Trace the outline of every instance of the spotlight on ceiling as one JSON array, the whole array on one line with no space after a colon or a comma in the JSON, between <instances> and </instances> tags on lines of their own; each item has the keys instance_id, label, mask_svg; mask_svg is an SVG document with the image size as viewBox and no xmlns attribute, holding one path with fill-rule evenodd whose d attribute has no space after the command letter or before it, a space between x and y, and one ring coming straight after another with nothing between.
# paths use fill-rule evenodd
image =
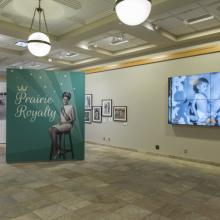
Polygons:
<instances>
[{"instance_id":1,"label":"spotlight on ceiling","mask_svg":"<svg viewBox=\"0 0 220 220\"><path fill-rule=\"evenodd\" d=\"M28 41L28 48L31 54L35 55L33 56L41 57L45 56L50 52L51 46L50 40L48 36L45 34L41 32L41 16L43 16L44 22L47 32L48 33L47 23L46 22L44 10L41 7L41 0L39 0L39 4L38 8L35 9L34 14L33 16L30 30L32 30L32 29L34 22L36 12L37 12L39 16L39 20L38 24L39 24L38 28L38 32L33 33L29 36Z\"/></svg>"},{"instance_id":2,"label":"spotlight on ceiling","mask_svg":"<svg viewBox=\"0 0 220 220\"><path fill-rule=\"evenodd\" d=\"M112 41L109 43L112 45L118 45L126 43L128 43L128 41L123 33L118 33L118 34L112 37Z\"/></svg>"},{"instance_id":3,"label":"spotlight on ceiling","mask_svg":"<svg viewBox=\"0 0 220 220\"><path fill-rule=\"evenodd\" d=\"M67 57L71 58L79 55L78 53L72 52L68 52L64 55Z\"/></svg>"},{"instance_id":4,"label":"spotlight on ceiling","mask_svg":"<svg viewBox=\"0 0 220 220\"><path fill-rule=\"evenodd\" d=\"M116 0L115 5L115 10L118 17L124 24L132 26L138 25L144 22L148 17L150 13L152 4L151 5L151 0Z\"/></svg>"},{"instance_id":5,"label":"spotlight on ceiling","mask_svg":"<svg viewBox=\"0 0 220 220\"><path fill-rule=\"evenodd\" d=\"M19 47L26 48L27 46L27 42L26 41L22 41L20 40L16 42L15 45Z\"/></svg>"},{"instance_id":6,"label":"spotlight on ceiling","mask_svg":"<svg viewBox=\"0 0 220 220\"><path fill-rule=\"evenodd\" d=\"M158 26L154 24L147 21L142 24L142 25L149 30L154 31L156 31L160 28Z\"/></svg>"}]
</instances>

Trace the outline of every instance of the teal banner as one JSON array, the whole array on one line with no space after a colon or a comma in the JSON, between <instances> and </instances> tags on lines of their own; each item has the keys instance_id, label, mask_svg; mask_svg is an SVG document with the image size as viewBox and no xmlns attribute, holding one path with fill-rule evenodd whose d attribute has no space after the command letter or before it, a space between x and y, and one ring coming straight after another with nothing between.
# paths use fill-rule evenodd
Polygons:
<instances>
[{"instance_id":1,"label":"teal banner","mask_svg":"<svg viewBox=\"0 0 220 220\"><path fill-rule=\"evenodd\" d=\"M22 69L24 70L11 69L7 69L7 114L6 153L6 159L8 163L36 161L59 160L68 160L73 159L80 160L84 160L84 115L85 77L84 73L76 72L66 72Z\"/></svg>"}]
</instances>

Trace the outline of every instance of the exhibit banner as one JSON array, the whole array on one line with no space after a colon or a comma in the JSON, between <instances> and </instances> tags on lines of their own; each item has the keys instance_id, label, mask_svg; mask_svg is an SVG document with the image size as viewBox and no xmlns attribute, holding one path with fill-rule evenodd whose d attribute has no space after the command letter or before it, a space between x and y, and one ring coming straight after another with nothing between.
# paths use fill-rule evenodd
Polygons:
<instances>
[{"instance_id":1,"label":"exhibit banner","mask_svg":"<svg viewBox=\"0 0 220 220\"><path fill-rule=\"evenodd\" d=\"M6 159L8 163L15 162L19 162L75 159L80 160L84 160L84 113L85 79L84 73L78 72L68 72L24 69L7 69L7 116Z\"/></svg>"}]
</instances>

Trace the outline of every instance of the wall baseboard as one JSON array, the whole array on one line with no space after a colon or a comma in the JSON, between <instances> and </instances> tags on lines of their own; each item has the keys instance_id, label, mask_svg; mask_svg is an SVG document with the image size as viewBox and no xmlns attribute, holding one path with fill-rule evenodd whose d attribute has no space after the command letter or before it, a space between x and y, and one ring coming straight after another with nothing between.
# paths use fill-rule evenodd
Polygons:
<instances>
[{"instance_id":1,"label":"wall baseboard","mask_svg":"<svg viewBox=\"0 0 220 220\"><path fill-rule=\"evenodd\" d=\"M106 147L115 148L117 149L130 151L135 152L141 153L158 157L162 157L167 158L180 160L184 161L197 163L202 164L214 166L220 167L220 163L209 161L200 160L196 159L188 158L172 155L168 155L162 154L151 152L146 152L140 151L133 149L122 147L121 147L110 145L103 144L95 142L90 141L86 141L86 143L91 144L98 145Z\"/></svg>"}]
</instances>

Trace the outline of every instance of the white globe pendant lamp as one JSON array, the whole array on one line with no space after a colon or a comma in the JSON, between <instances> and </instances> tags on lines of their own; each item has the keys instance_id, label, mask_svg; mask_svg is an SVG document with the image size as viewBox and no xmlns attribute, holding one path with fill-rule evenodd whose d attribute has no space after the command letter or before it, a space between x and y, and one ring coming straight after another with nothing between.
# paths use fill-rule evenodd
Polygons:
<instances>
[{"instance_id":1,"label":"white globe pendant lamp","mask_svg":"<svg viewBox=\"0 0 220 220\"><path fill-rule=\"evenodd\" d=\"M44 11L41 7L40 2L41 4L41 0L39 0L39 4L38 8L35 9L34 14L32 20L31 27L30 29L32 30L33 25L35 17L36 11L39 15L39 23L38 21L39 27L39 31L37 32L32 33L28 38L28 49L32 55L33 54L34 56L41 57L45 56L50 52L51 46L51 45L49 37L45 34L41 32L41 14L43 14L44 22L47 32L48 34L48 30L46 21Z\"/></svg>"},{"instance_id":2,"label":"white globe pendant lamp","mask_svg":"<svg viewBox=\"0 0 220 220\"><path fill-rule=\"evenodd\" d=\"M152 3L151 5L151 0L116 0L115 5L115 10L118 17L120 21L127 25L131 26L135 26L140 24L144 22L149 16L151 9Z\"/></svg>"}]
</instances>

